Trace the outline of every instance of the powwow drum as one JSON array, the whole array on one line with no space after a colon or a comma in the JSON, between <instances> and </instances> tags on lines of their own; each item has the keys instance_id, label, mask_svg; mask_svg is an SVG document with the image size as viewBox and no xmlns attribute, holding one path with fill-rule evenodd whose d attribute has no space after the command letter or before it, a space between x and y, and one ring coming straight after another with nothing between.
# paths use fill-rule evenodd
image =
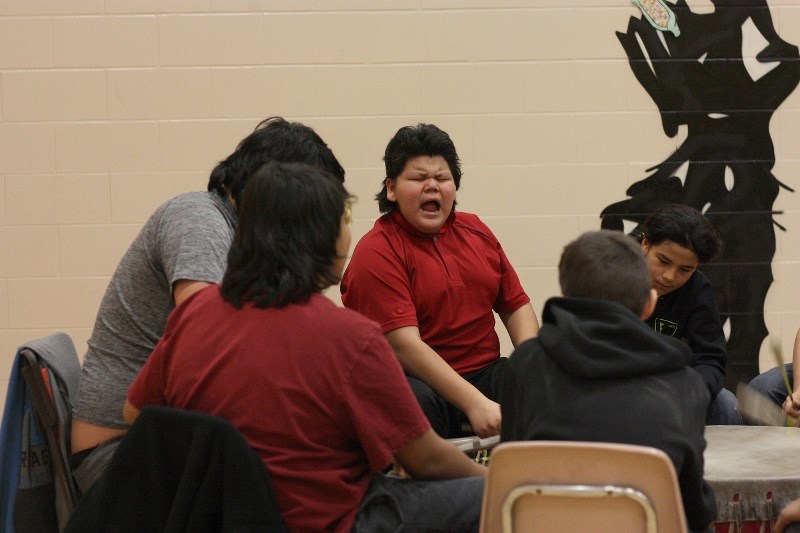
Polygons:
<instances>
[{"instance_id":1,"label":"powwow drum","mask_svg":"<svg viewBox=\"0 0 800 533\"><path fill-rule=\"evenodd\" d=\"M488 464L491 449L497 445L500 441L500 437L496 436L482 439L476 436L447 439L460 450L466 453L470 456L477 462L483 464Z\"/></svg>"},{"instance_id":2,"label":"powwow drum","mask_svg":"<svg viewBox=\"0 0 800 533\"><path fill-rule=\"evenodd\" d=\"M774 522L783 506L800 496L800 429L787 427L755 426L707 426L705 432L707 447L704 455L706 480L715 492L718 512L715 528L715 533L772 533Z\"/></svg>"}]
</instances>

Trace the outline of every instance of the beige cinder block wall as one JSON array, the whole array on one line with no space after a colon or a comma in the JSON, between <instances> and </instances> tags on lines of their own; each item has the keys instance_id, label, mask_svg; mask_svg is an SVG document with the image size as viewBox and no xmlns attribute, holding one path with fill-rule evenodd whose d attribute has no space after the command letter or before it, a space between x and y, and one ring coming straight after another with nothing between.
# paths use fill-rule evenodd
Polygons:
<instances>
[{"instance_id":1,"label":"beige cinder block wall","mask_svg":"<svg viewBox=\"0 0 800 533\"><path fill-rule=\"evenodd\" d=\"M1 0L0 5L0 403L4 400L11 360L19 343L61 329L72 336L82 356L102 293L119 258L152 210L172 194L204 188L210 169L264 117L278 114L310 124L329 142L347 170L347 187L361 199L355 208L355 238L367 231L378 212L372 198L382 177L381 151L399 126L424 121L436 123L451 133L463 159L464 173L458 208L480 214L498 235L540 313L545 299L558 293L556 266L563 245L583 231L598 228L600 210L623 197L627 185L644 177L646 168L664 159L681 141L664 136L656 107L633 76L615 35L639 9L625 0L122 0ZM788 233L778 232L773 285L765 309L770 333L781 338L787 353L800 319L800 194L781 193L776 204ZM771 131L776 148L775 175L794 188L800 187L800 91L795 91L772 118ZM776 29L789 43L800 44L800 1L769 0ZM696 0L690 5L709 10L709 0ZM772 363L762 348L763 367Z\"/></svg>"}]
</instances>

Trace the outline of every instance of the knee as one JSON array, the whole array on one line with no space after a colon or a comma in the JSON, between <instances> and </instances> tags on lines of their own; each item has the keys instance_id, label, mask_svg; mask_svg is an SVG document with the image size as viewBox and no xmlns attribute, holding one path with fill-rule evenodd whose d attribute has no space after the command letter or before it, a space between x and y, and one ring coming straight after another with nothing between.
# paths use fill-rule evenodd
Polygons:
<instances>
[{"instance_id":1,"label":"knee","mask_svg":"<svg viewBox=\"0 0 800 533\"><path fill-rule=\"evenodd\" d=\"M780 368L775 367L760 374L752 379L748 384L749 387L766 396L781 406L787 394L787 391L782 372ZM792 364L785 365L790 385L793 381Z\"/></svg>"},{"instance_id":2,"label":"knee","mask_svg":"<svg viewBox=\"0 0 800 533\"><path fill-rule=\"evenodd\" d=\"M710 410L707 423L713 425L743 425L743 420L739 408L738 402L734 394L730 391L724 388L719 391L716 397L711 403Z\"/></svg>"}]
</instances>

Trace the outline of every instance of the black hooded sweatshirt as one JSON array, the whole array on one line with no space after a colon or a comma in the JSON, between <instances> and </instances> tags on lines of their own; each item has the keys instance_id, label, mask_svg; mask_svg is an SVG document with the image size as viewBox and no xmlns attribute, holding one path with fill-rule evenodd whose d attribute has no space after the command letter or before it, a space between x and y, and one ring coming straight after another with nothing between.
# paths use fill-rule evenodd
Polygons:
<instances>
[{"instance_id":1,"label":"black hooded sweatshirt","mask_svg":"<svg viewBox=\"0 0 800 533\"><path fill-rule=\"evenodd\" d=\"M621 305L604 300L575 298L552 298L545 304L542 326L538 336L519 345L510 358L501 388L500 401L502 412L501 440L567 440L612 442L650 446L663 450L671 459L677 472L689 528L703 530L716 517L716 504L713 492L703 479L703 463L705 415L710 398L702 377L687 366L693 357L689 347L679 340L656 333L635 314Z\"/></svg>"}]
</instances>

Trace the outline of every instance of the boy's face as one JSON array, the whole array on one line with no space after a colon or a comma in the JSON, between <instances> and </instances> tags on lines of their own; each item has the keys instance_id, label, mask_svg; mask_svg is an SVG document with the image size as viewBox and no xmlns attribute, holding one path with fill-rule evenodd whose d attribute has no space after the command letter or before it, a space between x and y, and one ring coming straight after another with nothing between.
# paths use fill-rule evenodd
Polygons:
<instances>
[{"instance_id":1,"label":"boy's face","mask_svg":"<svg viewBox=\"0 0 800 533\"><path fill-rule=\"evenodd\" d=\"M387 199L396 203L401 214L411 225L422 233L435 234L440 230L450 215L456 198L455 182L446 160L441 156L418 156L408 161L400 175L395 179L386 179Z\"/></svg>"},{"instance_id":2,"label":"boy's face","mask_svg":"<svg viewBox=\"0 0 800 533\"><path fill-rule=\"evenodd\" d=\"M697 255L689 249L669 240L663 241L656 245L651 245L645 238L642 242L642 248L650 271L652 284L659 296L663 296L683 286L697 269L698 263Z\"/></svg>"}]
</instances>

